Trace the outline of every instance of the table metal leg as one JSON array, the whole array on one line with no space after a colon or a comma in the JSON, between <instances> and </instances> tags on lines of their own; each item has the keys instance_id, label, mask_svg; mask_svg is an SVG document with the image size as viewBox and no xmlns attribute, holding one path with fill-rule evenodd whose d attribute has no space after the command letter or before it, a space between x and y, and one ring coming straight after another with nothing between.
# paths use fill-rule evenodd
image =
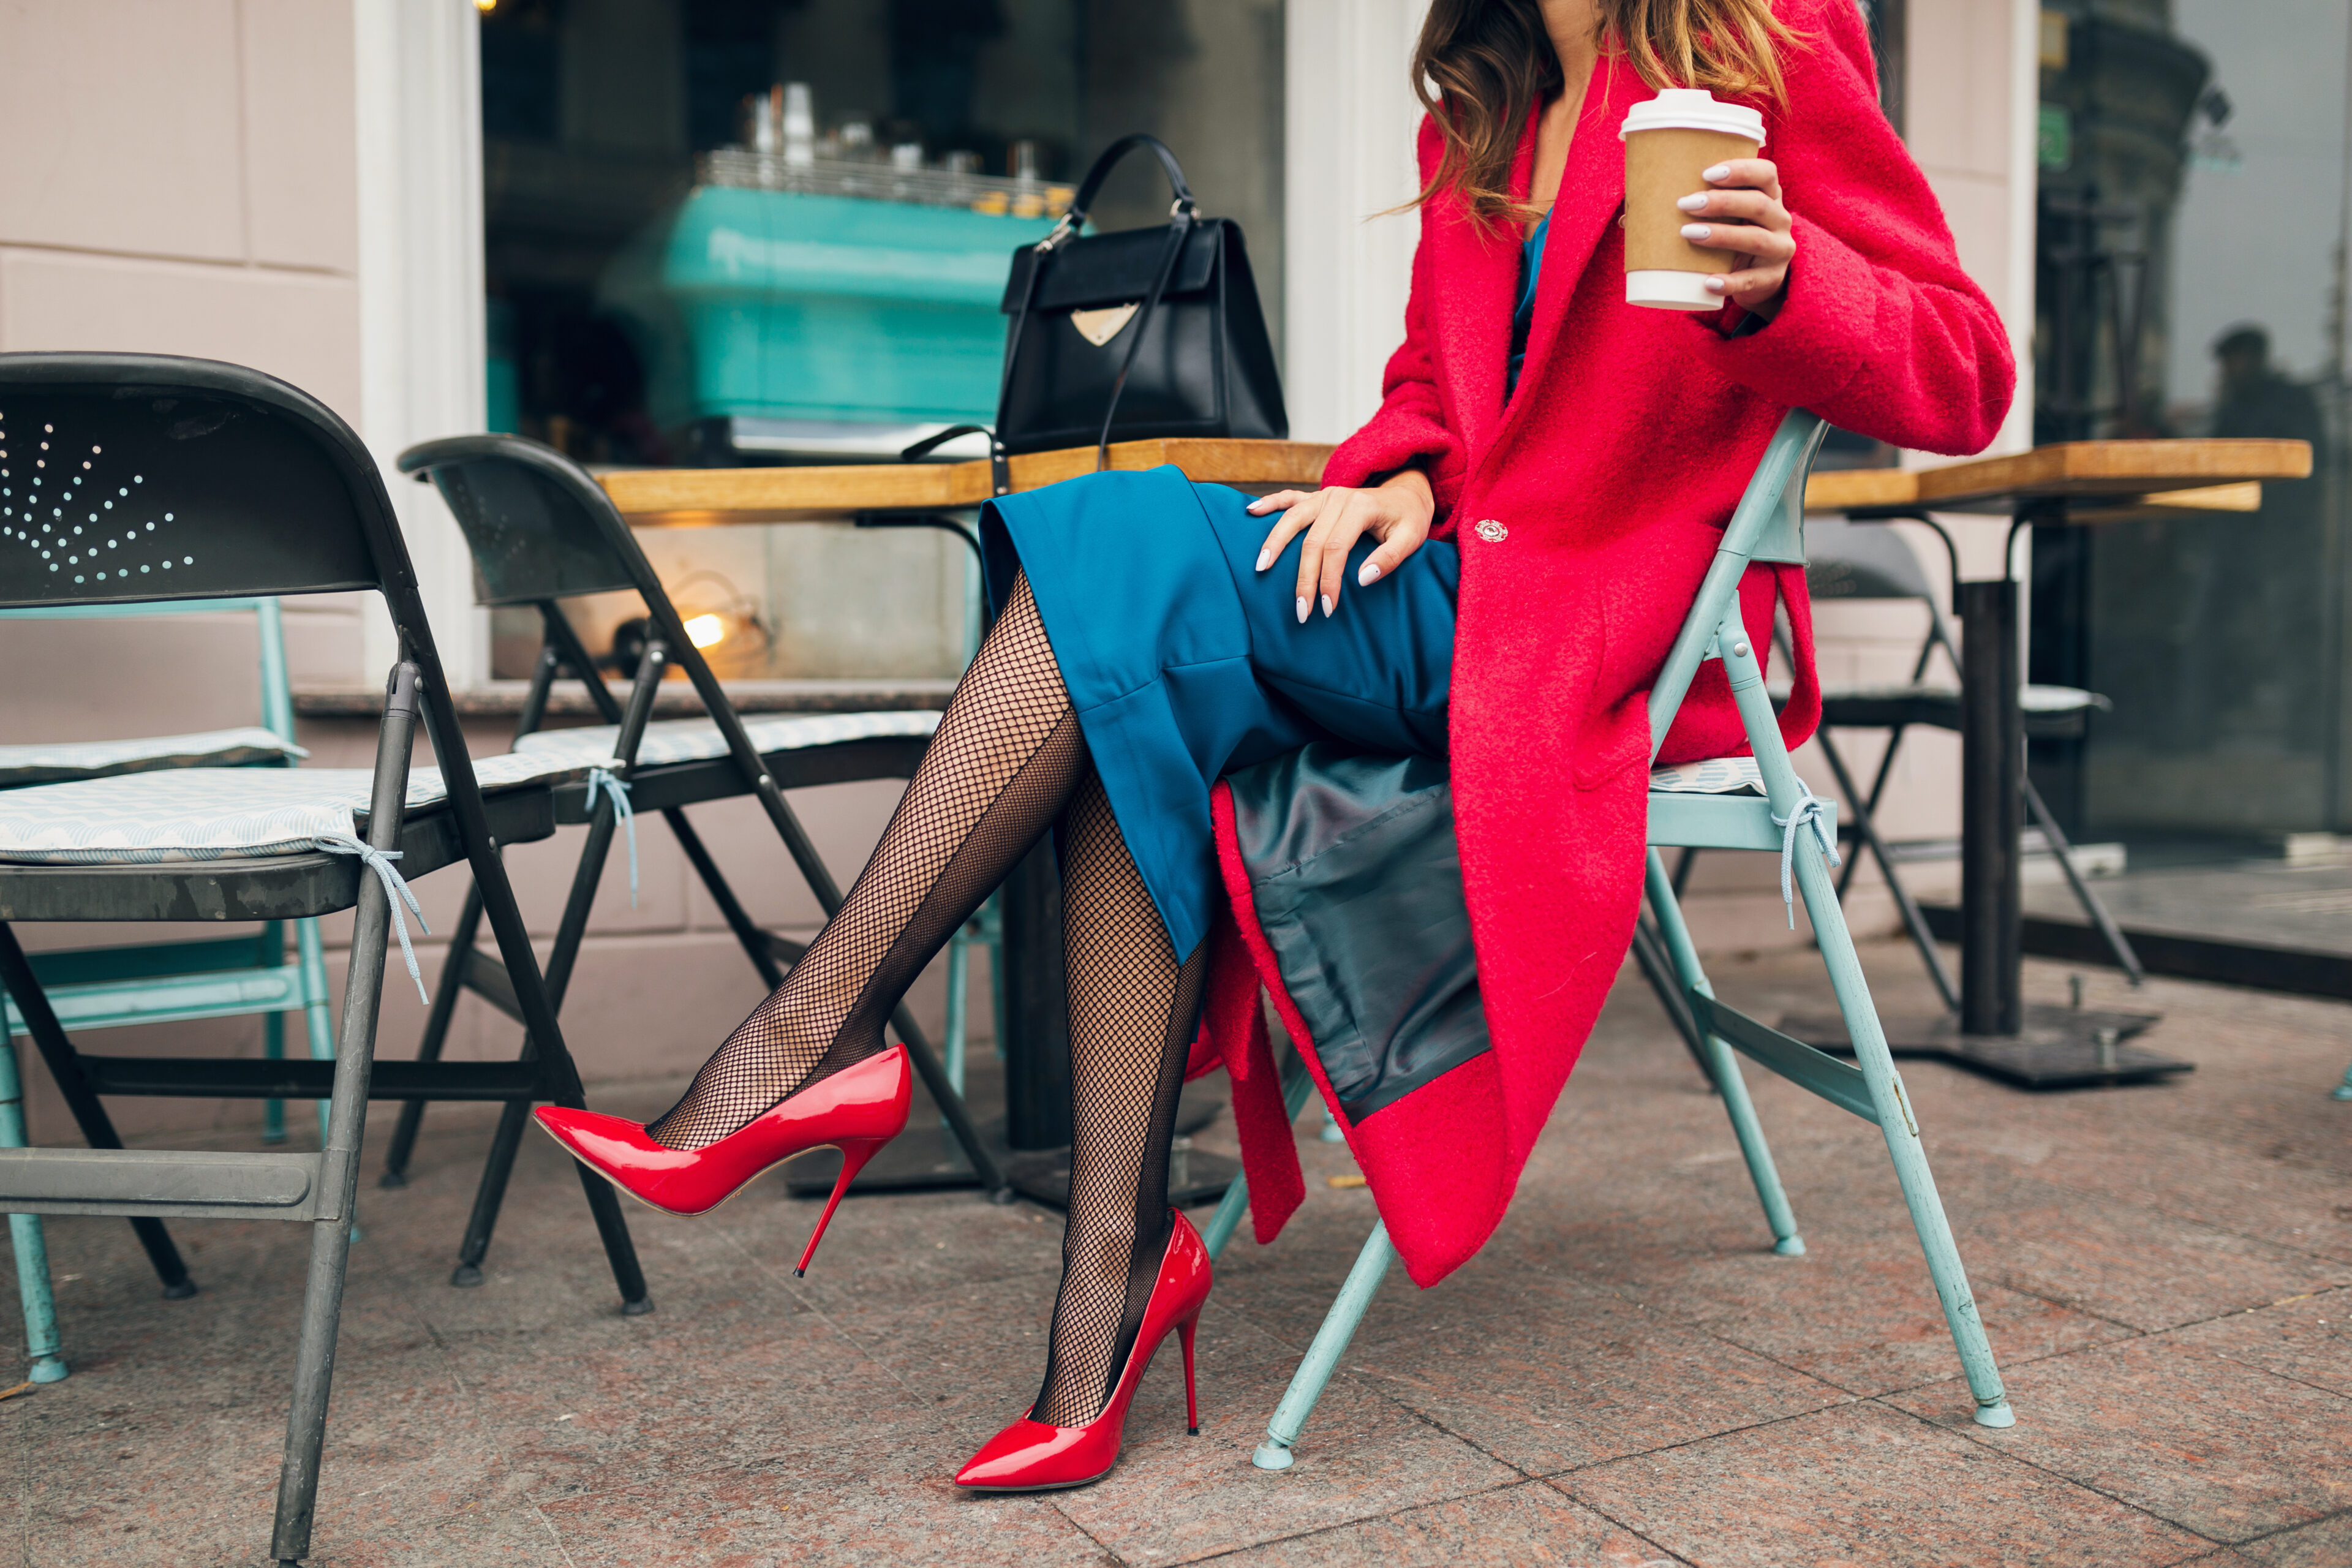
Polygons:
<instances>
[{"instance_id":1,"label":"table metal leg","mask_svg":"<svg viewBox=\"0 0 2352 1568\"><path fill-rule=\"evenodd\" d=\"M2006 576L1999 580L1962 582L1956 592L1962 623L1962 701L1961 1033L2014 1037L2022 1026L2020 849L2023 744L2020 702L2019 584Z\"/></svg>"}]
</instances>

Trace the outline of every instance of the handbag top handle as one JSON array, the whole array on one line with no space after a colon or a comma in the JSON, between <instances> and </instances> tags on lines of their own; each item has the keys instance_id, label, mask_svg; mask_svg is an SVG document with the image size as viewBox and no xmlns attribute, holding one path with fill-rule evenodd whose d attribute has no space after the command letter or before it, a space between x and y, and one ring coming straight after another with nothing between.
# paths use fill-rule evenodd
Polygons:
<instances>
[{"instance_id":1,"label":"handbag top handle","mask_svg":"<svg viewBox=\"0 0 2352 1568\"><path fill-rule=\"evenodd\" d=\"M1108 401L1098 437L1097 472L1110 468L1108 447L1118 405L1145 332L1193 225L1196 205L1177 158L1162 141L1148 133L1137 132L1120 138L1103 152L1089 169L1071 205L1054 228L1034 247L1036 258L1030 269L1023 304L1013 321L1000 386L1000 425L1004 388L1009 385L1015 358L1045 263L1063 242L1077 233L1087 220L1088 210L1112 169L1129 153L1148 148L1159 162L1173 191L1168 242L1151 288L1135 321L1135 329Z\"/></svg>"},{"instance_id":2,"label":"handbag top handle","mask_svg":"<svg viewBox=\"0 0 2352 1568\"><path fill-rule=\"evenodd\" d=\"M1136 132L1116 141L1097 157L1082 182L1072 204L1055 230L1037 247L1041 253L1050 252L1062 239L1083 226L1100 190L1114 167L1129 153L1147 148L1155 155L1170 183L1174 198L1170 216L1191 215L1197 205L1177 158L1162 141L1148 133Z\"/></svg>"}]
</instances>

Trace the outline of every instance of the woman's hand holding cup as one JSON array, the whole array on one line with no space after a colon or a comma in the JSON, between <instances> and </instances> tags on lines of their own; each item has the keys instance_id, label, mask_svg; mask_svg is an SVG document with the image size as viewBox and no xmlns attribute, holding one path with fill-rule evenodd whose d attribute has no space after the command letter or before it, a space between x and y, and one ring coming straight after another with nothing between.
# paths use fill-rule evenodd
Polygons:
<instances>
[{"instance_id":1,"label":"woman's hand holding cup","mask_svg":"<svg viewBox=\"0 0 2352 1568\"><path fill-rule=\"evenodd\" d=\"M1731 273L1705 278L1704 287L1767 319L1776 314L1785 292L1790 264L1796 252L1791 216L1782 201L1776 164L1762 158L1738 158L1707 168L1702 175L1710 189L1681 197L1675 205L1694 220L1681 226L1681 237L1696 245L1742 253L1751 263Z\"/></svg>"}]
</instances>

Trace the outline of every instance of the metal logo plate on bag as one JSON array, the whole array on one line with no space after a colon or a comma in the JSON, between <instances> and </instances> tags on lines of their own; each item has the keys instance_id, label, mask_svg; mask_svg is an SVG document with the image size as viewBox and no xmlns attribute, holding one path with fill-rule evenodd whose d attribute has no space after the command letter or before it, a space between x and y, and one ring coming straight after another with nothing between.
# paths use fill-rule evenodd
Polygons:
<instances>
[{"instance_id":1,"label":"metal logo plate on bag","mask_svg":"<svg viewBox=\"0 0 2352 1568\"><path fill-rule=\"evenodd\" d=\"M1100 347L1111 341L1138 312L1140 300L1106 308L1071 310L1069 320L1080 334L1096 346Z\"/></svg>"}]
</instances>

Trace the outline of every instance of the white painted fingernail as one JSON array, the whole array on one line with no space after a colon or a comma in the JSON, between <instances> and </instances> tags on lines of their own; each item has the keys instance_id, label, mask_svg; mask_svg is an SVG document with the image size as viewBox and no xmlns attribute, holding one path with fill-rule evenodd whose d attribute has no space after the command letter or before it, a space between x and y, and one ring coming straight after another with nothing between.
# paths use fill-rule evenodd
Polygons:
<instances>
[{"instance_id":1,"label":"white painted fingernail","mask_svg":"<svg viewBox=\"0 0 2352 1568\"><path fill-rule=\"evenodd\" d=\"M1302 595L1296 601L1297 618L1299 624L1305 624L1308 618L1310 605L1309 599Z\"/></svg>"},{"instance_id":2,"label":"white painted fingernail","mask_svg":"<svg viewBox=\"0 0 2352 1568\"><path fill-rule=\"evenodd\" d=\"M1706 225L1692 224L1683 226L1680 230L1681 237L1687 240L1696 242L1707 240L1711 235L1711 226Z\"/></svg>"},{"instance_id":3,"label":"white painted fingernail","mask_svg":"<svg viewBox=\"0 0 2352 1568\"><path fill-rule=\"evenodd\" d=\"M1680 209L1688 212L1697 212L1705 207L1708 200L1707 195L1703 193L1687 195L1677 200L1676 205Z\"/></svg>"},{"instance_id":4,"label":"white painted fingernail","mask_svg":"<svg viewBox=\"0 0 2352 1568\"><path fill-rule=\"evenodd\" d=\"M1702 177L1710 183L1721 181L1728 177L1730 171L1727 164L1719 164L1711 167L1703 172Z\"/></svg>"},{"instance_id":5,"label":"white painted fingernail","mask_svg":"<svg viewBox=\"0 0 2352 1568\"><path fill-rule=\"evenodd\" d=\"M1255 570L1261 573L1268 569L1275 557L1273 550L1269 547L1262 551L1255 563Z\"/></svg>"},{"instance_id":6,"label":"white painted fingernail","mask_svg":"<svg viewBox=\"0 0 2352 1568\"><path fill-rule=\"evenodd\" d=\"M1719 276L1708 276L1704 279L1703 286L1708 291L1718 294L1724 292L1727 286L1724 279Z\"/></svg>"},{"instance_id":7,"label":"white painted fingernail","mask_svg":"<svg viewBox=\"0 0 2352 1568\"><path fill-rule=\"evenodd\" d=\"M1367 561L1360 569L1359 574L1359 585L1370 585L1381 574L1381 569L1376 562Z\"/></svg>"},{"instance_id":8,"label":"white painted fingernail","mask_svg":"<svg viewBox=\"0 0 2352 1568\"><path fill-rule=\"evenodd\" d=\"M1335 604L1333 596L1328 595L1323 595L1320 601L1323 614L1327 619L1334 613Z\"/></svg>"}]
</instances>

